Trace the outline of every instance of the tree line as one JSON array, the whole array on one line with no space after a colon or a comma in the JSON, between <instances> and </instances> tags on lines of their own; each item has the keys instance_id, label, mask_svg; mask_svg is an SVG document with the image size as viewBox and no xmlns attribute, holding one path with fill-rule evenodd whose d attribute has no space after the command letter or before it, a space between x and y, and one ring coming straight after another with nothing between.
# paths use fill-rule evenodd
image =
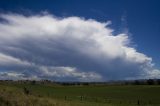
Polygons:
<instances>
[{"instance_id":1,"label":"tree line","mask_svg":"<svg viewBox=\"0 0 160 106\"><path fill-rule=\"evenodd\" d=\"M160 79L144 79L140 80L122 80L114 81L98 82L62 82L47 80L37 80L39 81L35 80L15 80L17 81L13 80L0 80L0 83L17 83L22 84L20 83L25 84L33 84L31 85L38 84L53 84L57 85L70 86L82 86L97 85L160 85Z\"/></svg>"}]
</instances>

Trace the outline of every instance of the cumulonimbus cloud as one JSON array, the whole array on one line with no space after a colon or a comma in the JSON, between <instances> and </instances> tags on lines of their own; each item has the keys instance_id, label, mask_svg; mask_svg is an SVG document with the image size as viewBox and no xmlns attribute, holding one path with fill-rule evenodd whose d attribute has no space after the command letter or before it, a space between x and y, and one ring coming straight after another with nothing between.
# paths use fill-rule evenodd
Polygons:
<instances>
[{"instance_id":1,"label":"cumulonimbus cloud","mask_svg":"<svg viewBox=\"0 0 160 106\"><path fill-rule=\"evenodd\" d=\"M113 35L113 29L109 28L110 21L104 23L91 19L86 20L86 19L78 17L74 17L58 18L50 14L44 15L35 15L25 16L21 14L1 14L0 17L0 68L0 74L1 78L6 79L10 78L13 79L48 79L52 80L73 81L100 81L111 80L124 79L147 78L159 78L160 72L158 69L154 69L154 65L152 62L152 58L147 56L144 54L139 52L130 44L130 40L127 34L123 34Z\"/></svg>"}]
</instances>

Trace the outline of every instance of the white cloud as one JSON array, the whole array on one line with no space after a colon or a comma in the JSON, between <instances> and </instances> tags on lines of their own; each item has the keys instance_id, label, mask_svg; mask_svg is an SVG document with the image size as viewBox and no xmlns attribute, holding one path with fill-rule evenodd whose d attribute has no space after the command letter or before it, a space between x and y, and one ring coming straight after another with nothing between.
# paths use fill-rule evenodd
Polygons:
<instances>
[{"instance_id":1,"label":"white cloud","mask_svg":"<svg viewBox=\"0 0 160 106\"><path fill-rule=\"evenodd\" d=\"M30 65L30 63L23 61L20 60L20 59L13 57L12 56L1 53L0 54L0 66L7 66L14 65L25 66Z\"/></svg>"},{"instance_id":2,"label":"white cloud","mask_svg":"<svg viewBox=\"0 0 160 106\"><path fill-rule=\"evenodd\" d=\"M57 18L49 14L47 15L38 15L26 16L18 14L1 14L0 17L2 21L0 23L0 65L2 66L2 70L7 71L10 66L14 67L14 70L18 69L16 72L20 73L24 72L23 74L31 75L31 73L40 78L46 78L53 79L57 78L63 80L69 79L70 80L89 80L87 81L96 80L119 79L136 78L140 78L145 76L160 77L155 74L160 72L158 69L154 69L154 65L152 62L152 58L147 56L144 54L137 51L134 47L130 46L130 40L127 34L123 34L113 35L113 29L109 28L110 21L103 23L91 19L87 20L77 17ZM23 65L25 67L18 68Z\"/></svg>"},{"instance_id":3,"label":"white cloud","mask_svg":"<svg viewBox=\"0 0 160 106\"><path fill-rule=\"evenodd\" d=\"M26 77L24 74L15 72L13 71L9 71L11 72L0 72L0 80L40 80L38 77L33 75L29 77Z\"/></svg>"},{"instance_id":4,"label":"white cloud","mask_svg":"<svg viewBox=\"0 0 160 106\"><path fill-rule=\"evenodd\" d=\"M79 71L75 68L71 67L57 66L59 67L47 67L41 66L40 68L39 66L39 71L41 71L41 75L44 76L53 77L57 77L58 80L62 80L66 79L65 80L67 79L68 82L68 80L72 81L74 77L75 80L82 81L98 81L102 80L101 76L93 72L83 72Z\"/></svg>"}]
</instances>

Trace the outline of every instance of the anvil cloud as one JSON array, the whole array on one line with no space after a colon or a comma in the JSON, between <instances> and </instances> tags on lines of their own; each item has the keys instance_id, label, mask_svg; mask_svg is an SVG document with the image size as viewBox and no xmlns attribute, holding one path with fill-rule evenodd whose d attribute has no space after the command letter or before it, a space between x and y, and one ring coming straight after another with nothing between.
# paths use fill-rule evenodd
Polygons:
<instances>
[{"instance_id":1,"label":"anvil cloud","mask_svg":"<svg viewBox=\"0 0 160 106\"><path fill-rule=\"evenodd\" d=\"M110 21L104 23L91 19L86 20L86 19L78 17L72 17L58 18L50 14L42 15L33 15L27 16L20 14L1 14L0 17L0 78L3 79L45 79L63 81L99 81L114 80L125 79L148 78L158 78L160 75L160 71L154 68L154 64L151 57L149 57L144 54L139 52L131 45L129 37L127 34L123 33L116 35L113 34L113 29L109 28Z\"/></svg>"}]
</instances>

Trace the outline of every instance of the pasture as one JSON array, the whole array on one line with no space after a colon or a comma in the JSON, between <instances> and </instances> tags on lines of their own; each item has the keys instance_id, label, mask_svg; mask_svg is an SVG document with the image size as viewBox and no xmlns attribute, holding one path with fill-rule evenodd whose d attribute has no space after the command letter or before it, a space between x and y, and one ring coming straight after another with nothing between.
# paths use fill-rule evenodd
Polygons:
<instances>
[{"instance_id":1,"label":"pasture","mask_svg":"<svg viewBox=\"0 0 160 106\"><path fill-rule=\"evenodd\" d=\"M44 84L46 85L40 84L28 84L8 83L1 83L0 86L0 102L1 106L160 106L160 86L158 85L99 85L73 86L66 86L50 84ZM27 90L28 92L27 93L23 90Z\"/></svg>"}]
</instances>

